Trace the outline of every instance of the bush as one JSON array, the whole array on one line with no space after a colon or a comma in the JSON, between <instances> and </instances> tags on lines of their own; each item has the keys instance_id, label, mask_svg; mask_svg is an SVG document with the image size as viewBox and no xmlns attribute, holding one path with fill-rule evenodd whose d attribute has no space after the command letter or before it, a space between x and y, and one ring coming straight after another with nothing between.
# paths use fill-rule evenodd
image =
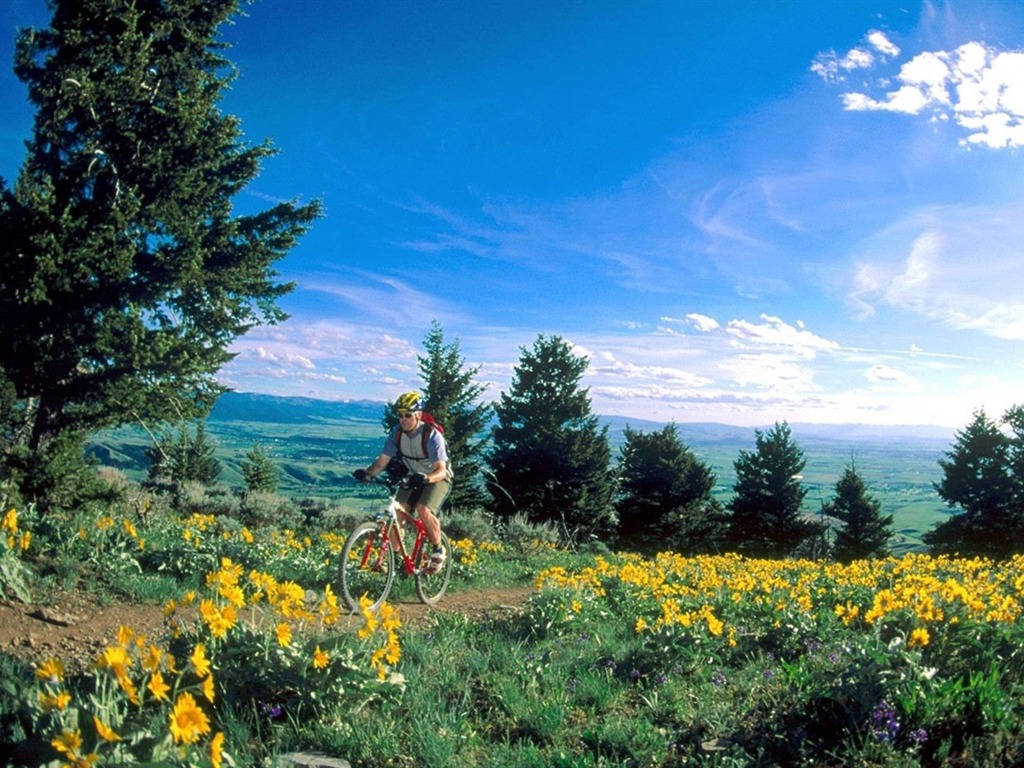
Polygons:
<instances>
[{"instance_id":1,"label":"bush","mask_svg":"<svg viewBox=\"0 0 1024 768\"><path fill-rule=\"evenodd\" d=\"M469 539L475 542L492 541L498 538L493 520L482 511L454 511L449 514L442 510L441 524L446 534L452 539Z\"/></svg>"},{"instance_id":2,"label":"bush","mask_svg":"<svg viewBox=\"0 0 1024 768\"><path fill-rule=\"evenodd\" d=\"M551 521L537 522L531 522L525 513L517 513L502 522L499 532L502 543L511 551L524 555L543 548L554 548L559 545L560 539L557 525Z\"/></svg>"},{"instance_id":3,"label":"bush","mask_svg":"<svg viewBox=\"0 0 1024 768\"><path fill-rule=\"evenodd\" d=\"M251 528L259 528L269 526L273 526L295 530L301 528L305 522L303 516L290 500L275 493L260 491L248 491L242 495L238 512L238 518L241 523Z\"/></svg>"},{"instance_id":4,"label":"bush","mask_svg":"<svg viewBox=\"0 0 1024 768\"><path fill-rule=\"evenodd\" d=\"M238 518L240 506L238 497L226 488L217 486L209 487L196 482L184 482L176 486L173 498L173 504L180 514L186 515L195 513L216 516L224 516Z\"/></svg>"}]
</instances>

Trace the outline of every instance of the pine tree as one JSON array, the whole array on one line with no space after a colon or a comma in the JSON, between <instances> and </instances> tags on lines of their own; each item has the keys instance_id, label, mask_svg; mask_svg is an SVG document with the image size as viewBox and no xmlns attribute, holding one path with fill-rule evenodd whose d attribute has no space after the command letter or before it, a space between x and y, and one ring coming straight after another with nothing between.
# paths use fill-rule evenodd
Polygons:
<instances>
[{"instance_id":1,"label":"pine tree","mask_svg":"<svg viewBox=\"0 0 1024 768\"><path fill-rule=\"evenodd\" d=\"M957 434L956 444L938 462L943 471L943 479L936 487L937 492L950 508L959 506L962 510L923 535L923 539L935 554L981 555L1002 558L1021 551L1021 537L1024 533L1024 476L1019 472L1024 466L1024 413L1016 405L1005 414L1004 421L1011 427L1011 435L1007 434L980 409L970 424Z\"/></svg>"},{"instance_id":2,"label":"pine tree","mask_svg":"<svg viewBox=\"0 0 1024 768\"><path fill-rule=\"evenodd\" d=\"M793 554L799 546L819 533L819 526L801 516L801 507L806 491L800 483L800 474L806 464L803 451L793 440L788 424L783 422L764 432L755 429L756 451L741 451L734 465L737 477L734 496L729 503L729 540L741 553L756 557L785 557Z\"/></svg>"},{"instance_id":3,"label":"pine tree","mask_svg":"<svg viewBox=\"0 0 1024 768\"><path fill-rule=\"evenodd\" d=\"M823 514L835 518L841 522L833 547L833 556L841 562L847 563L857 559L883 558L889 555L888 542L893 533L892 527L893 515L882 515L880 502L869 494L865 482L851 462L836 484L834 498L823 505Z\"/></svg>"},{"instance_id":4,"label":"pine tree","mask_svg":"<svg viewBox=\"0 0 1024 768\"><path fill-rule=\"evenodd\" d=\"M320 204L283 203L249 215L233 215L231 199L258 174L261 161L274 152L269 144L246 145L238 118L222 113L217 103L236 73L222 53L219 30L238 11L237 0L54 0L50 28L22 30L17 41L15 70L37 111L27 156L13 189L0 188L0 315L5 319L0 341L0 374L16 389L20 447L43 455L46 442L67 431L86 433L130 421L162 423L203 416L222 389L214 375L231 357L229 343L253 326L286 318L275 302L293 286L279 282L273 268L320 213Z\"/></svg>"},{"instance_id":5,"label":"pine tree","mask_svg":"<svg viewBox=\"0 0 1024 768\"><path fill-rule=\"evenodd\" d=\"M208 439L204 421L200 420L196 423L194 432L190 432L188 426L184 421L180 422L176 436L167 432L158 439L156 445L146 451L150 461L149 478L150 482L167 482L178 484L193 482L208 486L214 484L219 476L222 467L215 456L215 445Z\"/></svg>"},{"instance_id":6,"label":"pine tree","mask_svg":"<svg viewBox=\"0 0 1024 768\"><path fill-rule=\"evenodd\" d=\"M474 509L483 506L487 497L481 471L486 439L484 432L491 415L491 406L478 400L486 388L476 382L479 366L466 368L458 340L446 344L441 324L434 320L424 343L426 354L418 358L427 409L443 427L449 457L453 464L454 477L451 492L445 505L452 509Z\"/></svg>"},{"instance_id":7,"label":"pine tree","mask_svg":"<svg viewBox=\"0 0 1024 768\"><path fill-rule=\"evenodd\" d=\"M245 455L240 467L248 492L260 492L273 493L277 491L278 479L278 473L277 468L271 460L268 453L259 444L255 444Z\"/></svg>"},{"instance_id":8,"label":"pine tree","mask_svg":"<svg viewBox=\"0 0 1024 768\"><path fill-rule=\"evenodd\" d=\"M530 350L523 348L509 391L502 394L494 409L499 423L493 428L493 446L488 458L500 490L492 490L494 511L505 517L521 511L533 522L555 522L569 546L612 534L617 520L612 503L611 454L606 427L600 428L591 407L588 391L579 386L590 360L576 354L571 344L556 336L541 335Z\"/></svg>"},{"instance_id":9,"label":"pine tree","mask_svg":"<svg viewBox=\"0 0 1024 768\"><path fill-rule=\"evenodd\" d=\"M656 432L646 433L625 428L625 444L621 448L617 472L619 497L615 505L619 519L619 538L620 544L641 550L659 550L668 549L689 554L715 551L723 533L721 507L712 495L716 480L713 471L696 457L681 441L676 424L671 424Z\"/></svg>"}]
</instances>

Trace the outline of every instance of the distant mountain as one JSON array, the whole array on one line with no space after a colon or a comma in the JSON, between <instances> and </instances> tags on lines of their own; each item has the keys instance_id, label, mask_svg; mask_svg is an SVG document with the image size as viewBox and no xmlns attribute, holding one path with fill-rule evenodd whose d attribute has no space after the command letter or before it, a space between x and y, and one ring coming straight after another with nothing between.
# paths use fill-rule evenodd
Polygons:
<instances>
[{"instance_id":1,"label":"distant mountain","mask_svg":"<svg viewBox=\"0 0 1024 768\"><path fill-rule=\"evenodd\" d=\"M251 393L227 392L218 399L209 417L210 422L262 422L282 424L303 424L321 421L335 421L380 422L385 403L364 400L354 401L330 401L301 397L285 397Z\"/></svg>"},{"instance_id":2,"label":"distant mountain","mask_svg":"<svg viewBox=\"0 0 1024 768\"><path fill-rule=\"evenodd\" d=\"M210 422L243 422L289 424L308 424L322 422L380 423L385 402L365 400L349 401L331 401L302 397L285 397L250 393L228 392L219 398L209 418ZM931 425L887 425L790 423L790 427L797 442L819 440L849 442L893 443L907 441L952 443L955 438L955 430ZM678 422L677 426L681 439L688 444L734 444L738 442L753 443L755 428L708 422ZM620 416L599 416L601 424L608 426L613 443L620 442L626 426L636 431L648 432L662 429L667 422Z\"/></svg>"}]
</instances>

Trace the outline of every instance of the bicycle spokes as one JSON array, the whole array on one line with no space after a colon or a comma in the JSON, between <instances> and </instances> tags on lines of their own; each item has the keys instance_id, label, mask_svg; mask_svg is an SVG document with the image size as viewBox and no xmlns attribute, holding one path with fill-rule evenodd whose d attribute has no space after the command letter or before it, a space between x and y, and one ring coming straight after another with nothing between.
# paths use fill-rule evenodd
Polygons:
<instances>
[{"instance_id":1,"label":"bicycle spokes","mask_svg":"<svg viewBox=\"0 0 1024 768\"><path fill-rule=\"evenodd\" d=\"M370 600L371 608L376 608L385 600L395 575L395 563L393 550L382 535L379 525L368 523L356 528L346 542L342 554L339 572L340 592L350 609L355 611L360 609L360 600L364 597Z\"/></svg>"}]
</instances>

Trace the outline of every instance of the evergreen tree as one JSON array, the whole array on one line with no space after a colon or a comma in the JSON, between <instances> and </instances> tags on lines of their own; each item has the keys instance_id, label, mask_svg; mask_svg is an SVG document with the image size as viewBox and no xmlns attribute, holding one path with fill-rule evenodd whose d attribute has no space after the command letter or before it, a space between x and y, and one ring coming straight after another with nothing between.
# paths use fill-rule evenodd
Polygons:
<instances>
[{"instance_id":1,"label":"evergreen tree","mask_svg":"<svg viewBox=\"0 0 1024 768\"><path fill-rule=\"evenodd\" d=\"M491 405L477 402L486 387L475 382L480 367L466 368L458 340L445 344L442 326L435 320L424 342L425 355L418 357L425 409L443 429L449 460L454 475L451 491L445 503L446 508L468 510L483 507L487 499L482 472L482 462L487 438L484 432L492 411ZM389 435L398 427L398 416L390 404L384 407L382 423Z\"/></svg>"},{"instance_id":2,"label":"evergreen tree","mask_svg":"<svg viewBox=\"0 0 1024 768\"><path fill-rule=\"evenodd\" d=\"M833 548L833 556L841 562L847 563L857 559L883 558L889 555L888 542L892 535L893 516L881 514L881 502L870 495L863 479L851 462L836 484L834 498L824 504L823 513L840 521L842 525L838 529Z\"/></svg>"},{"instance_id":3,"label":"evergreen tree","mask_svg":"<svg viewBox=\"0 0 1024 768\"><path fill-rule=\"evenodd\" d=\"M799 546L819 533L821 526L801 516L801 507L806 491L800 483L800 474L806 464L803 451L793 440L788 424L783 422L764 432L755 429L756 451L741 451L734 465L737 477L734 496L729 503L729 540L741 553L755 557L785 557L793 554Z\"/></svg>"},{"instance_id":4,"label":"evergreen tree","mask_svg":"<svg viewBox=\"0 0 1024 768\"><path fill-rule=\"evenodd\" d=\"M717 480L711 469L697 458L681 441L676 424L671 424L656 432L646 433L626 428L617 470L619 496L615 506L618 514L620 543L642 551L670 549L689 554L715 551L722 535L722 509L711 493Z\"/></svg>"},{"instance_id":5,"label":"evergreen tree","mask_svg":"<svg viewBox=\"0 0 1024 768\"><path fill-rule=\"evenodd\" d=\"M1005 414L1004 421L1011 427L1011 434L1007 434L981 410L964 430L958 432L956 443L939 462L944 477L935 489L950 508L959 506L963 511L936 525L922 537L935 554L981 555L1002 558L1021 551L1021 536L1024 532L1024 475L1019 473L1024 463L1024 414L1016 405Z\"/></svg>"},{"instance_id":6,"label":"evergreen tree","mask_svg":"<svg viewBox=\"0 0 1024 768\"><path fill-rule=\"evenodd\" d=\"M259 444L255 444L246 454L241 464L241 470L248 492L263 492L272 493L276 492L278 483L278 473L277 468L271 460L268 453Z\"/></svg>"},{"instance_id":7,"label":"evergreen tree","mask_svg":"<svg viewBox=\"0 0 1024 768\"><path fill-rule=\"evenodd\" d=\"M481 474L486 441L485 430L491 415L491 406L478 400L486 388L476 382L479 366L466 368L458 340L446 344L441 325L435 320L424 342L425 355L417 357L424 387L423 392L427 410L443 426L449 457L452 463L454 476L451 492L445 505L452 509L471 509L483 507L487 498L486 487Z\"/></svg>"},{"instance_id":8,"label":"evergreen tree","mask_svg":"<svg viewBox=\"0 0 1024 768\"><path fill-rule=\"evenodd\" d=\"M521 348L521 358L514 372L510 391L503 393L495 407L498 422L493 431L493 445L488 459L502 491L492 490L494 512L505 517L521 511L533 522L552 521L559 526L569 546L612 533L617 522L612 503L613 484L609 465L611 454L606 427L600 428L591 407L588 391L578 386L590 360L577 355L570 344L559 337L541 334L530 349Z\"/></svg>"},{"instance_id":9,"label":"evergreen tree","mask_svg":"<svg viewBox=\"0 0 1024 768\"><path fill-rule=\"evenodd\" d=\"M176 484L187 482L194 482L204 485L213 485L219 476L221 469L219 461L215 457L215 447L207 436L204 420L196 423L194 433L190 432L186 423L181 421L176 436L166 433L158 439L155 446L146 451L150 461L149 478L150 482L168 482Z\"/></svg>"},{"instance_id":10,"label":"evergreen tree","mask_svg":"<svg viewBox=\"0 0 1024 768\"><path fill-rule=\"evenodd\" d=\"M45 456L45 444L66 431L84 433L129 421L170 422L204 415L221 390L214 374L228 360L231 341L255 325L278 322L286 316L275 302L293 286L279 282L272 265L287 253L320 212L320 204L282 203L249 215L233 215L231 199L257 175L262 160L274 152L269 144L246 145L238 118L222 113L217 103L234 76L218 31L238 11L237 0L53 0L50 28L22 30L17 41L15 70L37 111L25 161L12 190L0 181L0 315L5 319L0 341L0 372L18 394L19 446Z\"/></svg>"}]
</instances>

